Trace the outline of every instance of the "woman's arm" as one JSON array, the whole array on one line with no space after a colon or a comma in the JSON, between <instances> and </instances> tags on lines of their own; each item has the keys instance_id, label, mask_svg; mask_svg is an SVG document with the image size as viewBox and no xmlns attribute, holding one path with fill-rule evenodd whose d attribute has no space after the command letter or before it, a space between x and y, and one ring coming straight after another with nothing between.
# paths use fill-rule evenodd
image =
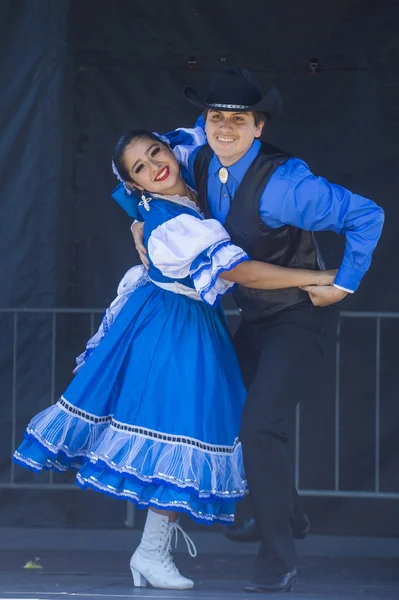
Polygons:
<instances>
[{"instance_id":1,"label":"woman's arm","mask_svg":"<svg viewBox=\"0 0 399 600\"><path fill-rule=\"evenodd\" d=\"M327 286L333 283L337 271L314 271L310 270L286 268L258 261L245 260L234 268L229 271L223 271L218 275L222 279L237 283L245 287L260 289L281 289L291 287L297 287L313 285ZM144 240L143 223L135 222L131 228L137 251L142 262L147 269L149 265L148 260L147 251L144 245ZM199 223L206 224L211 220L206 220ZM194 222L198 227L198 222L196 218ZM195 236L195 227L191 235ZM223 230L222 225L218 224L219 228ZM165 253L166 247L162 251L163 256ZM187 239L189 239L189 230L187 234Z\"/></svg>"},{"instance_id":2,"label":"woman's arm","mask_svg":"<svg viewBox=\"0 0 399 600\"><path fill-rule=\"evenodd\" d=\"M301 269L288 268L257 261L248 260L241 263L231 270L220 273L219 277L223 279L237 283L245 287L260 289L280 289L292 287L299 287L309 285L318 285L327 286L333 283L337 272L336 270L324 271L316 271Z\"/></svg>"}]
</instances>

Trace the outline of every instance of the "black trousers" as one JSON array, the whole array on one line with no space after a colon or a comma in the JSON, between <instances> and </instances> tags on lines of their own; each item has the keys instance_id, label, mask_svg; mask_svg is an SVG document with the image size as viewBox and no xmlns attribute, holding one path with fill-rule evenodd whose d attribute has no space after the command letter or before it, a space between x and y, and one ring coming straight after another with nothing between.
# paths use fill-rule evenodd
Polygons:
<instances>
[{"instance_id":1,"label":"black trousers","mask_svg":"<svg viewBox=\"0 0 399 600\"><path fill-rule=\"evenodd\" d=\"M266 320L253 323L243 320L234 338L234 343L248 392L242 416L240 435L248 483L254 514L263 536L258 558L258 570L284 574L296 566L296 553L290 521L293 517L293 464L290 444L292 425L295 419L296 405L311 395L320 392L320 377L325 359L331 356L336 336L338 317L338 308L334 306L319 308L308 305L303 305L281 312Z\"/></svg>"}]
</instances>

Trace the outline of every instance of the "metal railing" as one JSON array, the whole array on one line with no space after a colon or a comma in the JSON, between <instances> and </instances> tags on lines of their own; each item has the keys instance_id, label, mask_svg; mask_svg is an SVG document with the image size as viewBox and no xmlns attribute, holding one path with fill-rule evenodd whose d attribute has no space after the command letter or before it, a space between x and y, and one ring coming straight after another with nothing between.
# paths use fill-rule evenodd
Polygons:
<instances>
[{"instance_id":1,"label":"metal railing","mask_svg":"<svg viewBox=\"0 0 399 600\"><path fill-rule=\"evenodd\" d=\"M381 412L381 321L389 319L399 319L399 312L363 312L341 311L341 318L375 320L375 426L375 457L374 489L369 491L355 490L345 490L340 488L340 436L341 422L340 411L341 368L341 325L339 325L336 347L335 390L334 459L334 484L332 489L300 489L301 458L300 447L301 421L301 407L297 407L296 432L295 475L295 482L301 494L309 496L328 497L333 496L355 498L366 498L399 499L399 492L381 491L380 486L380 452L381 442L380 438ZM21 314L46 314L51 316L51 361L49 389L52 404L56 401L56 361L57 321L58 315L87 315L89 320L90 336L94 334L95 319L104 312L103 309L43 308L2 308L0 312L0 316L6 314L12 314L12 377L11 410L12 423L11 428L11 455L14 451L18 441L16 437L16 427L18 410L17 385L18 346L19 323ZM72 483L55 483L51 472L47 482L19 482L15 480L15 466L12 462L9 481L0 482L0 489L14 488L27 489L47 489L56 490L63 489L74 490L79 488ZM134 508L128 502L127 524L132 525L134 521ZM239 316L237 311L227 310L225 314L229 317Z\"/></svg>"},{"instance_id":2,"label":"metal railing","mask_svg":"<svg viewBox=\"0 0 399 600\"><path fill-rule=\"evenodd\" d=\"M50 403L54 404L57 400L55 392L56 384L56 353L57 331L57 315L88 315L89 319L90 336L94 335L95 323L95 315L102 315L105 309L89 308L91 309L77 308L0 308L0 315L7 314L13 314L12 339L12 381L11 404L12 415L11 420L11 450L10 457L12 456L18 444L16 437L17 411L17 381L18 347L19 315L42 314L51 315L52 320L51 325L51 343L50 392ZM16 488L23 489L79 490L78 486L72 483L54 483L54 473L49 471L49 482L15 482L15 471L16 467L15 463L11 460L10 475L10 482L0 482L0 489Z\"/></svg>"},{"instance_id":3,"label":"metal railing","mask_svg":"<svg viewBox=\"0 0 399 600\"><path fill-rule=\"evenodd\" d=\"M375 464L374 481L374 490L370 491L354 490L340 490L340 434L341 424L340 420L341 358L341 320L338 325L336 348L335 391L335 424L334 431L335 437L334 460L334 489L325 490L309 489L300 489L301 494L309 496L330 496L354 498L362 498L399 499L399 492L388 492L380 490L380 454L381 442L380 438L381 412L381 321L385 319L399 319L399 312L363 312L341 311L340 315L341 319L345 318L358 319L374 319L376 324L375 337L375 450L374 460ZM300 434L300 405L298 405L296 416L296 441L295 464L295 482L299 489L300 465L300 450L299 446Z\"/></svg>"},{"instance_id":4,"label":"metal railing","mask_svg":"<svg viewBox=\"0 0 399 600\"><path fill-rule=\"evenodd\" d=\"M335 369L335 405L334 442L334 485L332 489L306 489L300 487L301 455L300 449L301 429L301 405L297 404L295 431L295 485L301 495L319 497L336 497L382 499L399 499L399 492L389 492L380 490L380 427L381 421L380 417L381 403L381 320L399 319L399 312L340 311L340 321L338 325L335 355L336 360ZM341 423L340 418L341 362L341 323L343 318L375 320L376 325L375 358L375 455L374 490L367 491L359 490L346 490L340 489L340 435ZM228 316L239 316L236 310L225 311Z\"/></svg>"}]
</instances>

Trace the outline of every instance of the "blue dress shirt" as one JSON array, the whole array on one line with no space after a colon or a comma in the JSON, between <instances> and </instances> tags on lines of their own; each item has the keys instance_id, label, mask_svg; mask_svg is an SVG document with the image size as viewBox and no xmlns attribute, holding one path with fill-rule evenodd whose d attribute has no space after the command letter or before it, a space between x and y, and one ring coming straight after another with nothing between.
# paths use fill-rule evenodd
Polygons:
<instances>
[{"instance_id":1,"label":"blue dress shirt","mask_svg":"<svg viewBox=\"0 0 399 600\"><path fill-rule=\"evenodd\" d=\"M304 230L315 231L329 230L346 235L346 245L343 260L335 280L335 285L349 292L355 291L370 265L373 251L381 234L384 218L384 212L377 204L338 185L330 183L322 177L316 177L301 159L291 158L274 172L261 197L259 212L264 224L271 228L276 228L286 225L294 226ZM260 142L256 139L245 155L228 169L229 175L225 185L220 182L218 174L222 165L215 153L211 160L208 173L208 200L211 213L214 218L224 223L235 194L248 168L260 150ZM194 188L194 160L199 147L191 155L188 166L189 177Z\"/></svg>"}]
</instances>

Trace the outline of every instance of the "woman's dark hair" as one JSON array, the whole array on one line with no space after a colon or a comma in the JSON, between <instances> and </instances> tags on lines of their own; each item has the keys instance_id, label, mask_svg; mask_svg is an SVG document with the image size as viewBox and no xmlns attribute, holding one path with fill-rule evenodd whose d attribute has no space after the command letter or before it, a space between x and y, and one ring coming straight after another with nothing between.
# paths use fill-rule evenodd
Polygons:
<instances>
[{"instance_id":1,"label":"woman's dark hair","mask_svg":"<svg viewBox=\"0 0 399 600\"><path fill-rule=\"evenodd\" d=\"M258 127L262 121L266 124L268 119L268 115L265 113L258 111L249 111L247 112L252 112L254 118L255 126ZM211 108L206 108L203 112L203 116L205 121L206 121L207 115L210 109Z\"/></svg>"},{"instance_id":2,"label":"woman's dark hair","mask_svg":"<svg viewBox=\"0 0 399 600\"><path fill-rule=\"evenodd\" d=\"M148 139L163 145L169 149L169 146L158 137L148 130L142 129L137 129L135 130L130 130L121 136L118 140L112 154L112 158L119 174L124 181L128 182L133 180L126 167L124 161L124 153L126 149L132 142L144 139Z\"/></svg>"}]
</instances>

